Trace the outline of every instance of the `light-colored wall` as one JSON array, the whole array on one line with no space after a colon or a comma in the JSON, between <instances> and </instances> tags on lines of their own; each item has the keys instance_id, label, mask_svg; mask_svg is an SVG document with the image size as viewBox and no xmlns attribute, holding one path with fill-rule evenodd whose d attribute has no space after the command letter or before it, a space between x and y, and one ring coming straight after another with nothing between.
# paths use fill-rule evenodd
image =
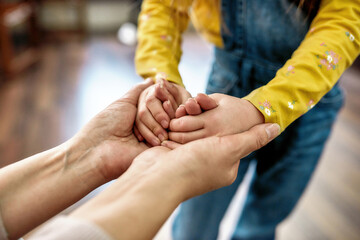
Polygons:
<instances>
[{"instance_id":1,"label":"light-colored wall","mask_svg":"<svg viewBox=\"0 0 360 240\"><path fill-rule=\"evenodd\" d=\"M131 7L131 3L119 1L112 2L88 2L86 7L87 21L87 27L90 32L99 32L116 31L122 23L128 19L130 12ZM69 29L73 28L76 21L77 15L75 9L71 4L59 3L46 3L40 12L40 22L42 26L46 28L59 29Z\"/></svg>"}]
</instances>

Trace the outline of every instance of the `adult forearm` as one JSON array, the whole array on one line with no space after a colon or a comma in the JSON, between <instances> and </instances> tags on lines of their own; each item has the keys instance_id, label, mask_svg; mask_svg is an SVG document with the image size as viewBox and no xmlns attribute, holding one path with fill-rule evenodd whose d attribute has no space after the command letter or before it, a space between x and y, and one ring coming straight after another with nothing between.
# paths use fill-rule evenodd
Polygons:
<instances>
[{"instance_id":1,"label":"adult forearm","mask_svg":"<svg viewBox=\"0 0 360 240\"><path fill-rule=\"evenodd\" d=\"M186 189L185 184L179 175L170 176L165 170L158 171L157 166L147 170L131 168L107 189L101 194L74 212L71 217L81 218L94 223L99 226L115 239L152 239L167 219L175 209L184 199Z\"/></svg>"},{"instance_id":2,"label":"adult forearm","mask_svg":"<svg viewBox=\"0 0 360 240\"><path fill-rule=\"evenodd\" d=\"M104 181L97 169L96 161L90 161L95 158L96 152L92 149L87 149L80 147L73 139L61 145L23 160L0 170L0 210L10 239L16 239L80 199L96 187L101 185Z\"/></svg>"}]
</instances>

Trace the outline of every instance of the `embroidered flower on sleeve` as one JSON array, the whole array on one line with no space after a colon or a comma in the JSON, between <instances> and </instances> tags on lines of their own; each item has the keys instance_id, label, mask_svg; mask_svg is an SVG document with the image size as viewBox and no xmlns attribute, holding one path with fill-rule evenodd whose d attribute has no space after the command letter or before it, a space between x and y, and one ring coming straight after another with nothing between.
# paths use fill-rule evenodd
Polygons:
<instances>
[{"instance_id":1,"label":"embroidered flower on sleeve","mask_svg":"<svg viewBox=\"0 0 360 240\"><path fill-rule=\"evenodd\" d=\"M294 74L295 73L294 68L295 70L295 67L291 65L289 65L287 69L287 71L285 75L288 76L291 74Z\"/></svg>"},{"instance_id":2,"label":"embroidered flower on sleeve","mask_svg":"<svg viewBox=\"0 0 360 240\"><path fill-rule=\"evenodd\" d=\"M259 108L263 111L269 116L271 116L271 114L276 112L273 108L268 100L265 100L264 103L259 102Z\"/></svg>"},{"instance_id":3,"label":"embroidered flower on sleeve","mask_svg":"<svg viewBox=\"0 0 360 240\"><path fill-rule=\"evenodd\" d=\"M314 106L315 105L313 100L311 99L307 104L307 109L309 110L313 108Z\"/></svg>"},{"instance_id":4,"label":"embroidered flower on sleeve","mask_svg":"<svg viewBox=\"0 0 360 240\"><path fill-rule=\"evenodd\" d=\"M150 16L150 14L145 14L141 15L140 19L141 21L145 21L149 20Z\"/></svg>"},{"instance_id":5,"label":"embroidered flower on sleeve","mask_svg":"<svg viewBox=\"0 0 360 240\"><path fill-rule=\"evenodd\" d=\"M151 72L157 72L157 68L155 67L153 67L148 70Z\"/></svg>"},{"instance_id":6,"label":"embroidered flower on sleeve","mask_svg":"<svg viewBox=\"0 0 360 240\"><path fill-rule=\"evenodd\" d=\"M355 39L354 35L353 35L349 32L345 32L346 36L348 36L351 42L353 42Z\"/></svg>"},{"instance_id":7,"label":"embroidered flower on sleeve","mask_svg":"<svg viewBox=\"0 0 360 240\"><path fill-rule=\"evenodd\" d=\"M161 35L160 38L165 41L170 42L172 41L172 36L168 35Z\"/></svg>"},{"instance_id":8,"label":"embroidered flower on sleeve","mask_svg":"<svg viewBox=\"0 0 360 240\"><path fill-rule=\"evenodd\" d=\"M320 59L320 64L318 65L321 69L324 66L328 70L335 70L338 66L339 61L342 59L340 56L333 51L331 50L327 51L326 50L324 55L320 57L320 55L316 55L317 58Z\"/></svg>"},{"instance_id":9,"label":"embroidered flower on sleeve","mask_svg":"<svg viewBox=\"0 0 360 240\"><path fill-rule=\"evenodd\" d=\"M296 102L296 100L292 100L291 103L289 100L288 105L288 106L290 109L294 109L294 106Z\"/></svg>"}]
</instances>

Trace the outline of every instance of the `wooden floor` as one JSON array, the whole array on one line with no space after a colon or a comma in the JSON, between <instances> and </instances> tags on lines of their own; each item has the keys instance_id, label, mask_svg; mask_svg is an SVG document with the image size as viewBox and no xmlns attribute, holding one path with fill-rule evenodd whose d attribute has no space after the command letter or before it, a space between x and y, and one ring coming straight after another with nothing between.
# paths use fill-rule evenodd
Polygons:
<instances>
[{"instance_id":1,"label":"wooden floor","mask_svg":"<svg viewBox=\"0 0 360 240\"><path fill-rule=\"evenodd\" d=\"M69 138L94 115L110 103L118 98L140 79L136 76L133 64L135 47L126 47L118 44L114 38L106 37L96 37L83 42L72 41L54 45L44 45L41 62L25 73L10 81L0 80L0 167L60 144ZM278 239L360 239L360 96L360 70L350 69L341 80L341 84L346 91L346 103L340 114L317 170L306 192L294 212L278 229ZM180 67L186 84L192 94L203 91L211 57L211 52L208 46L196 36L190 35L185 39L183 62Z\"/></svg>"}]
</instances>

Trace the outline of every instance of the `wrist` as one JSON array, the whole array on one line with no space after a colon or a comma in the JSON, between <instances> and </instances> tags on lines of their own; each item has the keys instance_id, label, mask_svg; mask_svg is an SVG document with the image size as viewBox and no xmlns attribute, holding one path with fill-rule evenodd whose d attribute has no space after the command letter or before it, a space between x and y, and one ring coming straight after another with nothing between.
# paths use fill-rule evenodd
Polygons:
<instances>
[{"instance_id":1,"label":"wrist","mask_svg":"<svg viewBox=\"0 0 360 240\"><path fill-rule=\"evenodd\" d=\"M73 138L58 147L62 149L64 157L63 158L63 171L73 175L77 178L78 182L85 188L83 189L91 191L97 187L100 186L108 181L103 174L104 170L104 165L101 156L101 152L98 145L92 146L81 140L77 138Z\"/></svg>"},{"instance_id":2,"label":"wrist","mask_svg":"<svg viewBox=\"0 0 360 240\"><path fill-rule=\"evenodd\" d=\"M261 124L265 122L265 120L263 114L249 101L245 99L241 99L246 106L247 110L248 117L250 122L254 123L254 125Z\"/></svg>"}]
</instances>

